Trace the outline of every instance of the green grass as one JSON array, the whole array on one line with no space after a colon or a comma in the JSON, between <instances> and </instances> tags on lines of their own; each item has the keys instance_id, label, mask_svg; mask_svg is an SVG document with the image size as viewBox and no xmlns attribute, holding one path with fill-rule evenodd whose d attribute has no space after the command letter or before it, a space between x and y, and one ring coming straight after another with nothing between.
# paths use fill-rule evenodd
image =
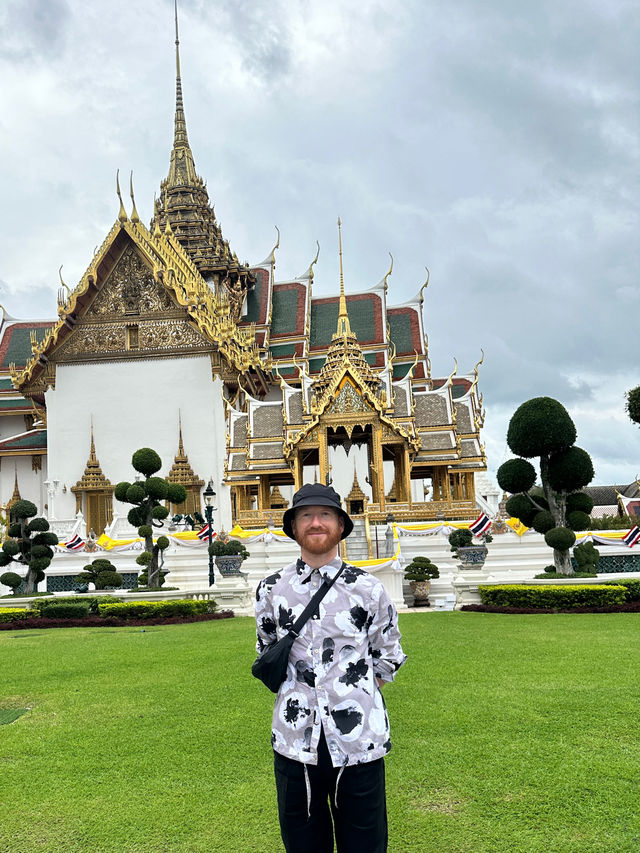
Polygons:
<instances>
[{"instance_id":1,"label":"green grass","mask_svg":"<svg viewBox=\"0 0 640 853\"><path fill-rule=\"evenodd\" d=\"M248 674L253 655L251 619L141 628L10 631L0 633L0 709L32 709L0 731L0 850L7 853L74 851L273 853L280 851L269 740L272 695ZM632 614L511 616L465 613L402 615L401 626L409 662L385 692L395 745L386 763L392 853L622 853L640 850L638 790L640 759L638 669L638 617Z\"/></svg>"}]
</instances>

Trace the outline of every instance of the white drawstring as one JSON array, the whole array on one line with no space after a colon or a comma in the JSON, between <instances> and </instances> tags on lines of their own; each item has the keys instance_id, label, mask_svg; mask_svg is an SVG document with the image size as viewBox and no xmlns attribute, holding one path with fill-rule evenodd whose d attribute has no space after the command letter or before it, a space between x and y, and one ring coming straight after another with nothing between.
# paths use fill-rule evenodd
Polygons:
<instances>
[{"instance_id":1,"label":"white drawstring","mask_svg":"<svg viewBox=\"0 0 640 853\"><path fill-rule=\"evenodd\" d=\"M343 772L345 768L344 764L340 769L337 776L335 789L334 800L335 808L338 809L338 786Z\"/></svg>"},{"instance_id":2,"label":"white drawstring","mask_svg":"<svg viewBox=\"0 0 640 853\"><path fill-rule=\"evenodd\" d=\"M307 798L307 807L308 819L310 818L311 796L311 788L307 766L306 764L303 764L306 788Z\"/></svg>"}]
</instances>

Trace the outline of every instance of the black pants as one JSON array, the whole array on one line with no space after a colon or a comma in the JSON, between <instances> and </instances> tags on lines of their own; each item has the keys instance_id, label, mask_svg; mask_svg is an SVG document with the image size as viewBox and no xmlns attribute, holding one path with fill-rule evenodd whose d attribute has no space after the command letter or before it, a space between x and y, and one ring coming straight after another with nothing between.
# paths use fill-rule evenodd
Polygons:
<instances>
[{"instance_id":1,"label":"black pants","mask_svg":"<svg viewBox=\"0 0 640 853\"><path fill-rule=\"evenodd\" d=\"M318 751L318 765L307 765L311 791L310 817L308 813L307 793L303 764L274 752L274 760L280 827L286 853L334 853L333 836L335 830L337 853L386 853L388 842L384 765L383 758L364 764L345 767L338 784L337 806L334 797L339 769L332 766L325 738L322 733Z\"/></svg>"}]
</instances>

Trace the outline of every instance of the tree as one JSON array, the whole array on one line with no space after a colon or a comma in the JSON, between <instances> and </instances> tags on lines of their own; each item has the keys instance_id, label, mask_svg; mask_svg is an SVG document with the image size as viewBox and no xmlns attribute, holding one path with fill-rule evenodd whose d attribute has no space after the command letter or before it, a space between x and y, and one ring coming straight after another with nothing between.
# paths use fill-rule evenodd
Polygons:
<instances>
[{"instance_id":1,"label":"tree","mask_svg":"<svg viewBox=\"0 0 640 853\"><path fill-rule=\"evenodd\" d=\"M30 595L37 591L37 586L45 577L45 570L49 566L54 555L52 546L58 543L57 535L49 531L49 523L45 518L35 517L38 509L31 501L19 500L11 507L8 537L2 545L0 552L0 567L7 567L11 562L28 567L24 582L24 595Z\"/></svg>"},{"instance_id":2,"label":"tree","mask_svg":"<svg viewBox=\"0 0 640 853\"><path fill-rule=\"evenodd\" d=\"M639 386L626 393L626 403L625 407L629 417L633 422L640 425L640 386Z\"/></svg>"},{"instance_id":3,"label":"tree","mask_svg":"<svg viewBox=\"0 0 640 853\"><path fill-rule=\"evenodd\" d=\"M117 588L123 586L123 580L122 575L118 573L115 566L107 558L98 558L83 568L83 572L76 577L76 581L80 583L87 583L92 582L97 590L108 588Z\"/></svg>"},{"instance_id":4,"label":"tree","mask_svg":"<svg viewBox=\"0 0 640 853\"><path fill-rule=\"evenodd\" d=\"M506 511L545 536L546 543L553 549L556 572L563 574L572 574L570 549L575 543L575 531L587 529L590 522L589 513L594 505L591 498L581 490L590 483L594 476L592 461L588 453L575 445L577 434L574 423L563 405L550 397L538 397L523 403L512 416L507 433L507 442L512 452L522 458L508 460L498 469L497 480L502 489L512 494L506 504ZM539 457L541 488L535 486L537 476L536 469L527 459Z\"/></svg>"},{"instance_id":5,"label":"tree","mask_svg":"<svg viewBox=\"0 0 640 853\"><path fill-rule=\"evenodd\" d=\"M137 557L136 562L145 568L139 580L143 579L148 587L159 588L162 584L164 579L159 566L159 555L170 543L166 536L160 536L154 545L153 538L153 527L161 528L170 510L160 502L166 500L175 505L183 503L186 499L186 489L181 485L167 482L167 480L153 475L163 466L160 457L152 448L141 448L132 455L132 467L146 478L132 483L125 481L118 483L114 490L114 494L117 500L134 505L127 515L130 524L138 528L138 533L145 541L145 550Z\"/></svg>"}]
</instances>

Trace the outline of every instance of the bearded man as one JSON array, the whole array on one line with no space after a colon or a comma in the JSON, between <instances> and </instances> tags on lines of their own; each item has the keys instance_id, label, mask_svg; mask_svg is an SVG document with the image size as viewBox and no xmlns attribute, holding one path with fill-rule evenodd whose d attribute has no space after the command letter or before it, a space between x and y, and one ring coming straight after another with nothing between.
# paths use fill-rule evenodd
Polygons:
<instances>
[{"instance_id":1,"label":"bearded man","mask_svg":"<svg viewBox=\"0 0 640 853\"><path fill-rule=\"evenodd\" d=\"M384 853L388 846L384 760L391 747L388 718L381 688L392 679L406 659L401 647L395 609L382 583L362 569L343 564L337 553L340 541L351 533L353 524L333 487L310 483L296 492L283 520L284 532L298 543L302 553L297 561L260 582L256 595L257 649L259 653L284 636L322 584L333 584L294 641L288 661L286 677L278 692L273 715L272 742L281 834L287 853L333 853L335 840L338 853Z\"/></svg>"}]
</instances>

